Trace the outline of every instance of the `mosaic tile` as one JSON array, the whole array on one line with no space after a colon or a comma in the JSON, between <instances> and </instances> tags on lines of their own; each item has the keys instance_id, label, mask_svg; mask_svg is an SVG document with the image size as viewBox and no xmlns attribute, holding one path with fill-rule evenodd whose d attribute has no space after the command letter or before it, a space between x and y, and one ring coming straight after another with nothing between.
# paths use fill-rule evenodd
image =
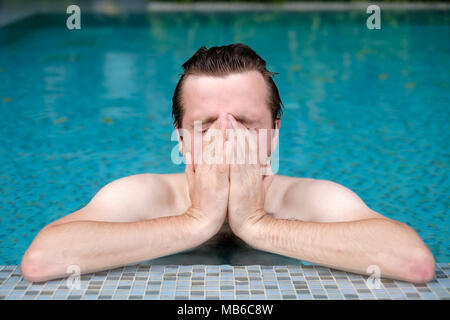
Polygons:
<instances>
[{"instance_id":1,"label":"mosaic tile","mask_svg":"<svg viewBox=\"0 0 450 320\"><path fill-rule=\"evenodd\" d=\"M368 288L365 282L365 277L312 265L288 266L232 266L228 265L208 266L197 265L193 266L144 266L139 265L120 268L104 272L81 276L78 289L68 287L65 279L61 279L38 283L30 283L21 276L20 269L15 266L0 266L0 300L42 300L49 299L60 300L64 299L75 300L83 299L88 300L96 299L100 300L123 299L137 300L170 299L224 299L228 300L241 299L245 300L256 299L404 299L412 300L421 299L450 299L448 273L440 273L440 279L434 279L426 284L416 284L388 279L381 279L381 287L373 289ZM437 263L436 269L450 271L449 263ZM306 274L301 279L293 274ZM252 274L261 276L252 279Z\"/></svg>"}]
</instances>

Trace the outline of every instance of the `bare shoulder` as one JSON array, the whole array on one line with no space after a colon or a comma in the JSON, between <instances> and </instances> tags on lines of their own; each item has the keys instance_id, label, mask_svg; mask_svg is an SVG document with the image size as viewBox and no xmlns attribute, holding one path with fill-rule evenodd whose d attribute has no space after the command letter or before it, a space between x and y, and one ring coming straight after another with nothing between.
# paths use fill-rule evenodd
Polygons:
<instances>
[{"instance_id":1,"label":"bare shoulder","mask_svg":"<svg viewBox=\"0 0 450 320\"><path fill-rule=\"evenodd\" d=\"M116 212L120 212L119 215L125 214L129 218L136 220L146 219L169 215L174 206L181 205L182 201L180 198L180 193L183 189L183 182L184 174L158 174L147 173L141 174L133 175L118 179L104 186L91 201L88 205L102 206L102 208L108 207Z\"/></svg>"},{"instance_id":2,"label":"bare shoulder","mask_svg":"<svg viewBox=\"0 0 450 320\"><path fill-rule=\"evenodd\" d=\"M164 194L166 195L171 194L171 175L146 173L144 174L138 174L125 177L112 181L100 189L96 196L96 197L100 197L104 200L114 202L118 199L132 199L135 201L145 201L159 195Z\"/></svg>"},{"instance_id":3,"label":"bare shoulder","mask_svg":"<svg viewBox=\"0 0 450 320\"><path fill-rule=\"evenodd\" d=\"M373 218L385 218L384 216L370 209L358 195L347 187L332 181L319 179L280 176L279 181L283 182L287 185L283 188L282 201L282 206L286 212L300 218L300 220L316 222L338 222L359 220Z\"/></svg>"},{"instance_id":4,"label":"bare shoulder","mask_svg":"<svg viewBox=\"0 0 450 320\"><path fill-rule=\"evenodd\" d=\"M183 175L179 174L157 174L145 173L124 177L113 181L107 184L98 191L85 207L66 216L50 224L49 226L79 220L103 221L112 222L130 222L177 214L178 206L181 207L181 202L178 190L182 190Z\"/></svg>"}]
</instances>

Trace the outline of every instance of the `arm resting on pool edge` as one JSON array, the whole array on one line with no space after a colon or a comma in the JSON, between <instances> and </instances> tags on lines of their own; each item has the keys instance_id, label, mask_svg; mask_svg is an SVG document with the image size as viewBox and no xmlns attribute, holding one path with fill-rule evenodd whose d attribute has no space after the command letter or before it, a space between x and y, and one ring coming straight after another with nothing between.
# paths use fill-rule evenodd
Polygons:
<instances>
[{"instance_id":1,"label":"arm resting on pool edge","mask_svg":"<svg viewBox=\"0 0 450 320\"><path fill-rule=\"evenodd\" d=\"M82 273L89 273L114 268L180 252L197 246L206 241L214 235L209 231L214 229L197 220L187 213L181 215L164 217L144 221L130 222L75 221L44 228L37 236L23 257L21 267L23 277L32 282L39 282L57 278L70 276L68 266L77 265Z\"/></svg>"},{"instance_id":2,"label":"arm resting on pool edge","mask_svg":"<svg viewBox=\"0 0 450 320\"><path fill-rule=\"evenodd\" d=\"M245 242L257 249L276 253L315 263L336 269L367 275L367 268L372 265L378 266L382 277L397 279L418 283L424 283L430 281L434 276L435 261L432 254L414 230L405 224L393 220L376 218L355 221L328 223L306 222L295 220L276 219L267 214L252 226L247 226L240 236Z\"/></svg>"}]
</instances>

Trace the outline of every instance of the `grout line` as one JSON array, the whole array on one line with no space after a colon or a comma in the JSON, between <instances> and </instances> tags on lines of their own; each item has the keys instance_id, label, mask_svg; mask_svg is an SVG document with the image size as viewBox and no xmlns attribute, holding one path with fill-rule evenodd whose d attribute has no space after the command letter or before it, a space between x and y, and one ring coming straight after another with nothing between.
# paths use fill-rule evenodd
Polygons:
<instances>
[{"instance_id":1,"label":"grout line","mask_svg":"<svg viewBox=\"0 0 450 320\"><path fill-rule=\"evenodd\" d=\"M8 285L0 285L0 290L5 299L56 299L66 299L70 296L78 296L82 299L90 298L99 299L102 290L109 291L103 295L110 296L112 300L116 298L127 299L135 295L144 298L152 281L160 283L151 290L158 290L158 295L151 298L159 299L166 298L174 300L177 296L177 292L188 292L188 299L207 299L207 292L217 292L219 299L238 299L242 297L237 294L239 281L235 278L247 278L246 285L238 289L249 292L244 298L250 300L254 298L250 281L250 274L257 275L262 279L254 281L262 287L262 296L266 299L274 298L283 299L283 292L288 291L297 299L302 299L296 289L290 271L301 274L297 279L303 279L310 294L304 298L317 299L346 299L344 291L348 290L358 299L401 299L405 300L416 299L441 299L450 297L448 286L448 275L444 278L440 278L426 286L394 281L395 288L386 287L384 282L378 292L371 289L367 292L358 293L358 288L367 289L361 282L365 280L362 275L349 274L341 271L337 272L317 266L303 269L302 267L290 269L285 265L265 267L236 266L236 267L229 266L210 268L206 265L197 265L186 268L167 266L153 267L143 273L138 266L124 268L119 271L87 275L79 289L71 288L64 289L64 280L34 284L25 283L23 277L18 277L17 266L0 266L0 270L5 273L4 278ZM192 287L194 275L203 275L203 284L200 295L192 295ZM218 277L211 280L218 285L207 287L207 273L218 273ZM87 296L87 291L94 281L98 287L96 296ZM169 274L175 275L174 281L170 281L171 286L164 286L164 277ZM221 285L226 281L232 284L233 290L220 290ZM104 289L109 276L119 277L118 280L111 280L112 288ZM341 287L336 278L337 275L346 275L346 281L340 282L346 285ZM441 263L436 265L441 275L444 266L448 270L449 263ZM179 277L179 273L190 272L190 277ZM187 282L187 287L178 287L179 281ZM337 287L327 290L325 282ZM119 279L125 274L133 280L124 280ZM428 288L430 292L420 292L418 288ZM117 287L121 285L130 287L119 291ZM265 289L268 284L275 285L274 289ZM18 285L26 288L15 291L14 288ZM311 284L317 285L320 290L312 289ZM26 295L31 291L37 291L36 295ZM47 292L51 291L52 295L42 295L43 291ZM143 277L147 280L136 280L137 277ZM312 279L309 280L305 277L314 277L319 280ZM417 297L408 297L407 294L413 294ZM317 298L313 297L315 293L321 297ZM135 288L137 283L142 286ZM252 274L248 271L257 271ZM230 270L227 272L220 272L224 270ZM278 279L280 277L289 279Z\"/></svg>"}]
</instances>

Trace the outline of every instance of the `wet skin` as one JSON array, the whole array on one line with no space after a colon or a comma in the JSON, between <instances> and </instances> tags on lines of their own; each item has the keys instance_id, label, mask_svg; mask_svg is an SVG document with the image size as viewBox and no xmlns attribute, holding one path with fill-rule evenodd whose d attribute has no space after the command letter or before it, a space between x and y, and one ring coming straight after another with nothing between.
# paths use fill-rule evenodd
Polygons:
<instances>
[{"instance_id":1,"label":"wet skin","mask_svg":"<svg viewBox=\"0 0 450 320\"><path fill-rule=\"evenodd\" d=\"M23 257L21 268L24 275L29 281L40 281L67 276L67 266L77 264L83 274L165 256L194 248L209 241L216 241L225 237L237 239L256 249L312 262L337 269L364 274L371 265L380 269L381 276L419 283L430 281L434 275L434 258L430 251L413 229L403 223L392 220L372 210L352 190L331 181L277 175L260 175L260 164L243 163L198 164L199 153L214 155L216 149L208 146L219 144L225 158L266 149L268 157L278 142L278 134L266 139L246 140L244 145L226 139L227 129L234 131L281 129L281 119L273 119L267 104L268 93L263 77L256 71L222 77L188 76L183 89L184 116L178 132L179 150L188 162L184 172L172 174L139 174L116 180L103 187L85 207L49 224L36 237ZM194 137L194 123L201 120L203 129L219 130L226 137L221 143L214 140L205 141L199 149L194 138L188 142L183 138L182 129Z\"/></svg>"}]
</instances>

